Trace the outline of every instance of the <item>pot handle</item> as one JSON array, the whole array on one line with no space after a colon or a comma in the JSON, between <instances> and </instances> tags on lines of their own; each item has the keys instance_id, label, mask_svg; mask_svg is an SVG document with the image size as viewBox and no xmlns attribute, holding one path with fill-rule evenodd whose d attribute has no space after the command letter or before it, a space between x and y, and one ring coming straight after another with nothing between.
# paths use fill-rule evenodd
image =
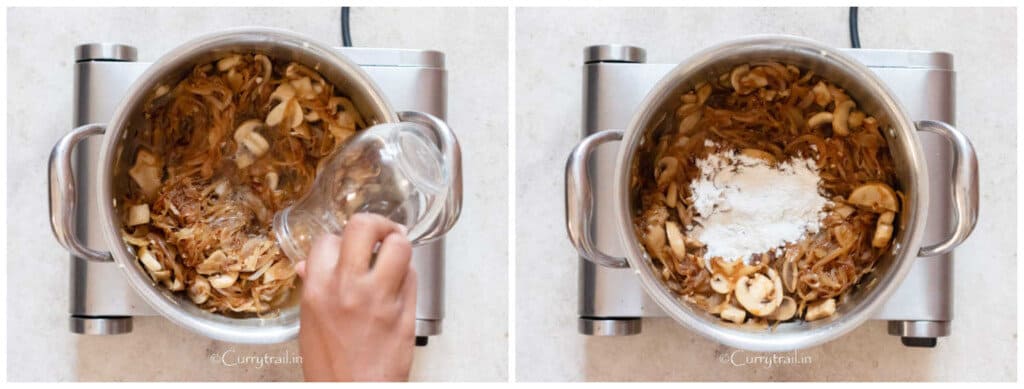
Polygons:
<instances>
[{"instance_id":1,"label":"pot handle","mask_svg":"<svg viewBox=\"0 0 1024 389\"><path fill-rule=\"evenodd\" d=\"M94 124L79 126L59 140L52 150L48 161L49 187L49 205L51 228L58 242L74 256L97 262L109 262L113 260L108 252L97 251L87 247L80 241L75 233L75 223L77 192L73 169L71 160L73 152L79 142L90 136L103 134L105 130L105 124Z\"/></svg>"},{"instance_id":2,"label":"pot handle","mask_svg":"<svg viewBox=\"0 0 1024 389\"><path fill-rule=\"evenodd\" d=\"M969 139L954 127L944 122L927 120L915 122L918 130L937 134L943 137L954 146L952 178L954 207L956 217L955 228L951 235L942 242L934 244L921 248L918 255L924 257L939 255L950 252L968 237L976 226L978 210L978 163L974 149Z\"/></svg>"},{"instance_id":3,"label":"pot handle","mask_svg":"<svg viewBox=\"0 0 1024 389\"><path fill-rule=\"evenodd\" d=\"M429 129L446 162L446 167L450 175L451 185L447 194L444 207L434 222L431 229L418 239L418 242L423 243L438 239L448 232L455 224L461 214L462 192L461 149L455 134L445 122L436 116L427 113L416 111L405 111L397 113L400 121L418 123Z\"/></svg>"},{"instance_id":4,"label":"pot handle","mask_svg":"<svg viewBox=\"0 0 1024 389\"><path fill-rule=\"evenodd\" d=\"M628 263L625 258L607 255L599 250L592 240L592 234L591 223L593 215L593 196L589 170L592 152L600 145L607 142L621 140L623 136L623 130L606 130L592 134L585 138L573 149L566 163L565 178L565 196L566 222L569 239L574 245L580 256L598 265L614 268L628 268Z\"/></svg>"}]
</instances>

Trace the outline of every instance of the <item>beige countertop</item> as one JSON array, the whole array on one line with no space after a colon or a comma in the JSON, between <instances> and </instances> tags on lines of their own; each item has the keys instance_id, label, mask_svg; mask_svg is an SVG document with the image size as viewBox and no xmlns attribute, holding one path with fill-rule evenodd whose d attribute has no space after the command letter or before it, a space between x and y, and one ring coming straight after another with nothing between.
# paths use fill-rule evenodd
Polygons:
<instances>
[{"instance_id":1,"label":"beige countertop","mask_svg":"<svg viewBox=\"0 0 1024 389\"><path fill-rule=\"evenodd\" d=\"M302 380L300 365L290 362L298 350L296 341L272 346L231 345L197 336L160 317L137 318L131 334L106 337L72 335L68 329L68 255L53 239L48 222L46 161L53 144L71 128L73 47L77 44L98 41L122 42L137 46L140 61L151 61L173 47L200 34L233 26L258 25L287 28L340 46L339 9L278 8L176 9L107 8L103 9L8 9L8 18L8 190L8 253L7 370L11 381L134 380L198 380L223 381ZM446 277L446 315L443 335L431 338L429 346L416 350L412 379L434 381L503 381L507 379L507 170L507 12L505 8L475 9L373 9L353 8L351 15L353 41L355 46L436 49L446 53L448 76L448 121L459 136L463 150L465 196L462 217L448 237Z\"/></svg>"},{"instance_id":2,"label":"beige countertop","mask_svg":"<svg viewBox=\"0 0 1024 389\"><path fill-rule=\"evenodd\" d=\"M957 76L957 124L970 138L977 150L981 175L980 219L972 236L956 251L954 316L951 337L943 338L935 349L908 349L886 333L885 322L871 322L836 341L795 354L778 354L797 363L768 365L756 361L771 354L737 352L696 335L667 318L644 321L642 334L630 337L590 338L577 334L577 259L564 231L563 170L567 154L580 139L583 47L594 44L619 43L645 47L649 63L678 63L699 49L724 40L757 33L786 33L806 36L837 47L850 47L846 8L776 9L518 9L516 17L517 164L516 213L517 256L516 373L518 381L805 380L934 380L1007 381L1016 379L1017 354L1016 279L1016 148L1016 18L1014 9L860 9L860 37L864 48L941 50L954 53Z\"/></svg>"}]
</instances>

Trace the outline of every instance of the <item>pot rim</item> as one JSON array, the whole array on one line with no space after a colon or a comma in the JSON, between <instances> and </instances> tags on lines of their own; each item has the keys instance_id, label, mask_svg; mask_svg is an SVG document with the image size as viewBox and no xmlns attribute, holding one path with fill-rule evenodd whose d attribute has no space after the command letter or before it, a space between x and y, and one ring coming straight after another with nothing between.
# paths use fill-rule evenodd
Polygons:
<instances>
[{"instance_id":1,"label":"pot rim","mask_svg":"<svg viewBox=\"0 0 1024 389\"><path fill-rule=\"evenodd\" d=\"M675 321L706 338L732 347L754 351L769 352L787 351L806 348L825 343L848 333L870 318L889 298L908 274L921 244L928 207L928 181L922 148L916 134L916 126L890 89L865 65L833 48L813 40L799 36L770 34L749 36L722 42L702 50L676 66L655 85L638 106L627 127L620 145L616 162L615 215L620 240L623 244L628 264L638 276L647 294ZM675 97L671 92L676 85L704 75L699 73L718 58L751 46L759 46L813 53L830 60L833 66L844 68L856 75L859 83L876 95L883 105L879 108L890 112L893 137L904 143L909 171L917 172L910 206L904 205L904 240L893 244L893 250L901 250L901 254L891 256L895 262L868 293L864 300L844 313L842 319L835 318L815 323L811 328L799 332L771 333L746 331L721 324L709 324L704 315L677 298L653 273L648 263L649 258L634 233L630 203L630 185L632 160L644 134L644 126L651 115L656 115L661 102Z\"/></svg>"},{"instance_id":2,"label":"pot rim","mask_svg":"<svg viewBox=\"0 0 1024 389\"><path fill-rule=\"evenodd\" d=\"M124 272L132 288L162 316L187 329L221 341L252 344L266 344L283 342L295 338L299 330L298 308L288 315L294 315L281 323L270 323L274 319L251 318L237 319L218 314L213 319L205 317L186 297L186 304L179 303L182 298L168 291L163 286L153 282L138 263L137 257L130 252L120 236L121 224L118 220L115 209L116 199L113 195L115 161L119 153L118 146L131 118L133 108L171 72L194 61L195 56L236 45L258 45L270 48L281 47L296 50L304 50L320 61L314 69L335 68L354 83L352 87L365 91L365 108L371 108L376 118L383 122L397 122L399 118L376 83L356 64L339 53L335 49L312 38L289 30L264 27L237 27L204 34L175 47L153 62L139 78L135 80L114 110L114 114L108 123L100 151L100 164L97 179L97 198L103 233L115 262ZM248 324L240 326L239 320Z\"/></svg>"}]
</instances>

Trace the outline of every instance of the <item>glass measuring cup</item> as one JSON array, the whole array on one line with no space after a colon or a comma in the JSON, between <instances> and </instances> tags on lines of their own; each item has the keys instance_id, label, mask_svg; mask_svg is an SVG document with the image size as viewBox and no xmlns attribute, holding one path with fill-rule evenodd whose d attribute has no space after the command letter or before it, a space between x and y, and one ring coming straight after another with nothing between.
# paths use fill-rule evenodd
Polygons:
<instances>
[{"instance_id":1,"label":"glass measuring cup","mask_svg":"<svg viewBox=\"0 0 1024 389\"><path fill-rule=\"evenodd\" d=\"M327 233L340 235L351 215L361 212L378 214L406 227L409 240L415 245L429 242L445 234L458 218L461 206L461 157L458 142L446 124L435 117L420 113L404 112L399 114L401 122L378 124L357 133L332 155L319 171L309 192L294 204L275 215L273 225L275 236L283 252L296 262L305 260L314 239Z\"/></svg>"}]
</instances>

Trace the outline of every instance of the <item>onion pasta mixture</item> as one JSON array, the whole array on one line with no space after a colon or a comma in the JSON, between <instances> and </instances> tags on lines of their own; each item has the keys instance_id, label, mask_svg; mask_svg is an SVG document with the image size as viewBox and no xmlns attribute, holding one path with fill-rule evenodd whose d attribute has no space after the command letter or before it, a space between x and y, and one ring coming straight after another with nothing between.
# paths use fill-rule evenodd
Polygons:
<instances>
[{"instance_id":1,"label":"onion pasta mixture","mask_svg":"<svg viewBox=\"0 0 1024 389\"><path fill-rule=\"evenodd\" d=\"M830 317L865 274L871 273L893 238L902 195L898 190L892 158L881 130L885 125L857 108L857 103L840 88L810 71L774 62L743 64L723 74L714 76L681 96L681 103L672 120L663 121L664 129L647 135L633 165L632 191L639 194L634 220L635 233L648 252L655 272L675 295L728 322L758 329L793 320L813 321ZM699 161L722 151L759 159L772 167L804 157L814 162L819 179L818 193L828 201L821 209L820 224L799 239L747 258L705 257L709 247L692 233L699 228L691 184L701 176Z\"/></svg>"},{"instance_id":2,"label":"onion pasta mixture","mask_svg":"<svg viewBox=\"0 0 1024 389\"><path fill-rule=\"evenodd\" d=\"M316 71L298 63L280 62L261 54L231 54L212 63L199 64L177 84L159 86L144 106L144 119L135 125L125 152L132 167L118 169L117 204L124 227L123 240L134 248L141 265L154 281L174 292L185 293L200 309L231 315L267 315L289 300L293 290L298 286L292 262L278 249L271 227L273 216L308 192L323 160L366 125L348 97L342 96Z\"/></svg>"}]
</instances>

